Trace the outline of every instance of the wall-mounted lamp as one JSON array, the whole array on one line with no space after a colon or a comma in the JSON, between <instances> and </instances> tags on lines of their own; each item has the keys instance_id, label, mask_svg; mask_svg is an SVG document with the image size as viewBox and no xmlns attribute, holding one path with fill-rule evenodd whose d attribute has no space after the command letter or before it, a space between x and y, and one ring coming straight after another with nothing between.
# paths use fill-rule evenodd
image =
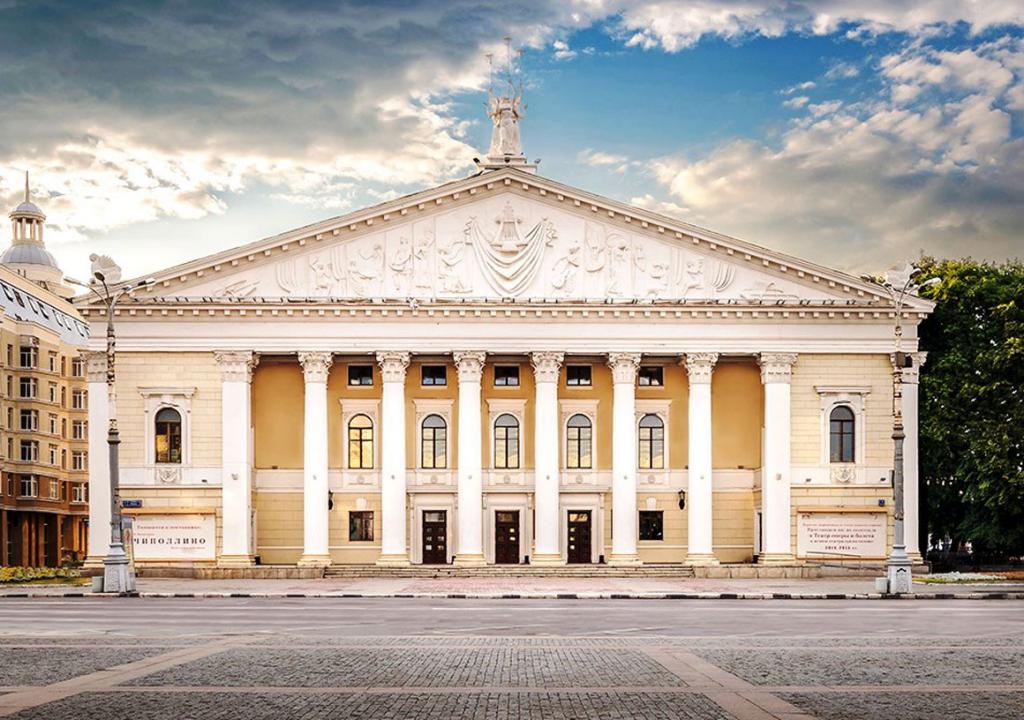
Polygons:
<instances>
[{"instance_id":1,"label":"wall-mounted lamp","mask_svg":"<svg viewBox=\"0 0 1024 720\"><path fill-rule=\"evenodd\" d=\"M684 510L686 507L686 491L681 489L678 493L678 506L680 510Z\"/></svg>"}]
</instances>

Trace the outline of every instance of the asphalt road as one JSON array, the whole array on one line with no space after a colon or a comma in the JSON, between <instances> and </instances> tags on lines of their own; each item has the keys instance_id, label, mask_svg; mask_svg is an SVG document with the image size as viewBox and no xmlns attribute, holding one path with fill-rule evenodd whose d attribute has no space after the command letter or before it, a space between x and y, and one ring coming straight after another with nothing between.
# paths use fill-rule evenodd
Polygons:
<instances>
[{"instance_id":1,"label":"asphalt road","mask_svg":"<svg viewBox=\"0 0 1024 720\"><path fill-rule=\"evenodd\" d=\"M314 720L340 718L445 720L855 720L896 717L902 720L1019 720L1024 717L1024 603L1013 601L464 600L303 598L131 599L7 599L0 599L0 716L37 720Z\"/></svg>"}]
</instances>

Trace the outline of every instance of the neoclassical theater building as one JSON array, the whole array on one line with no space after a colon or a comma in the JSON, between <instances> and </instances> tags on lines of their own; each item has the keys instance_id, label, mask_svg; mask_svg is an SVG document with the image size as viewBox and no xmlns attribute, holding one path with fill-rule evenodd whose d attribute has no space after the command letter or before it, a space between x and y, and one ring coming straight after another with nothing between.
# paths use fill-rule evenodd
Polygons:
<instances>
[{"instance_id":1,"label":"neoclassical theater building","mask_svg":"<svg viewBox=\"0 0 1024 720\"><path fill-rule=\"evenodd\" d=\"M154 286L123 302L117 313L117 412L121 433L121 501L132 520L135 563L211 566L369 564L808 563L882 560L892 540L893 303L884 291L855 277L547 179L519 152L517 135L496 145L469 177L156 272ZM905 346L916 362L904 369L908 550L917 556L917 325L933 307L915 296L904 307ZM84 296L77 304L92 327L88 372L90 429L107 427L102 309ZM90 433L91 527L110 522L105 435ZM107 532L89 535L92 562L107 551Z\"/></svg>"}]
</instances>

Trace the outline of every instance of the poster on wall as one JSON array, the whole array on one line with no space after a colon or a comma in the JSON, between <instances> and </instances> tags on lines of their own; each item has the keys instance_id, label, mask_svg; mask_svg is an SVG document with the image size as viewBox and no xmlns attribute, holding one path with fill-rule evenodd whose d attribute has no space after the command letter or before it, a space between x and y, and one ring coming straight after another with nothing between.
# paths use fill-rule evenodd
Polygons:
<instances>
[{"instance_id":1,"label":"poster on wall","mask_svg":"<svg viewBox=\"0 0 1024 720\"><path fill-rule=\"evenodd\" d=\"M185 514L151 515L136 515L133 520L132 542L135 561L171 560L200 561L216 560L215 518L214 514Z\"/></svg>"},{"instance_id":2,"label":"poster on wall","mask_svg":"<svg viewBox=\"0 0 1024 720\"><path fill-rule=\"evenodd\" d=\"M799 557L809 559L841 558L861 559L865 558L878 559L885 558L887 553L886 540L887 513L881 512L799 512L798 517L797 552Z\"/></svg>"}]
</instances>

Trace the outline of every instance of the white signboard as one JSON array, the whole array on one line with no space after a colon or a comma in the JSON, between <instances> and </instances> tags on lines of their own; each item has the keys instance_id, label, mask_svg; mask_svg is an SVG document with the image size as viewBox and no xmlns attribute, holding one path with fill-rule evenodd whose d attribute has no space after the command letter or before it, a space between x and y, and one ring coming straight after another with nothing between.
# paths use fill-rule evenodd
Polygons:
<instances>
[{"instance_id":1,"label":"white signboard","mask_svg":"<svg viewBox=\"0 0 1024 720\"><path fill-rule=\"evenodd\" d=\"M797 551L800 558L886 558L886 532L887 514L883 512L799 512L798 517Z\"/></svg>"},{"instance_id":2,"label":"white signboard","mask_svg":"<svg viewBox=\"0 0 1024 720\"><path fill-rule=\"evenodd\" d=\"M141 514L133 516L133 547L134 557L136 561L169 560L184 560L199 561L216 559L215 518L214 514L178 514L158 515Z\"/></svg>"}]
</instances>

